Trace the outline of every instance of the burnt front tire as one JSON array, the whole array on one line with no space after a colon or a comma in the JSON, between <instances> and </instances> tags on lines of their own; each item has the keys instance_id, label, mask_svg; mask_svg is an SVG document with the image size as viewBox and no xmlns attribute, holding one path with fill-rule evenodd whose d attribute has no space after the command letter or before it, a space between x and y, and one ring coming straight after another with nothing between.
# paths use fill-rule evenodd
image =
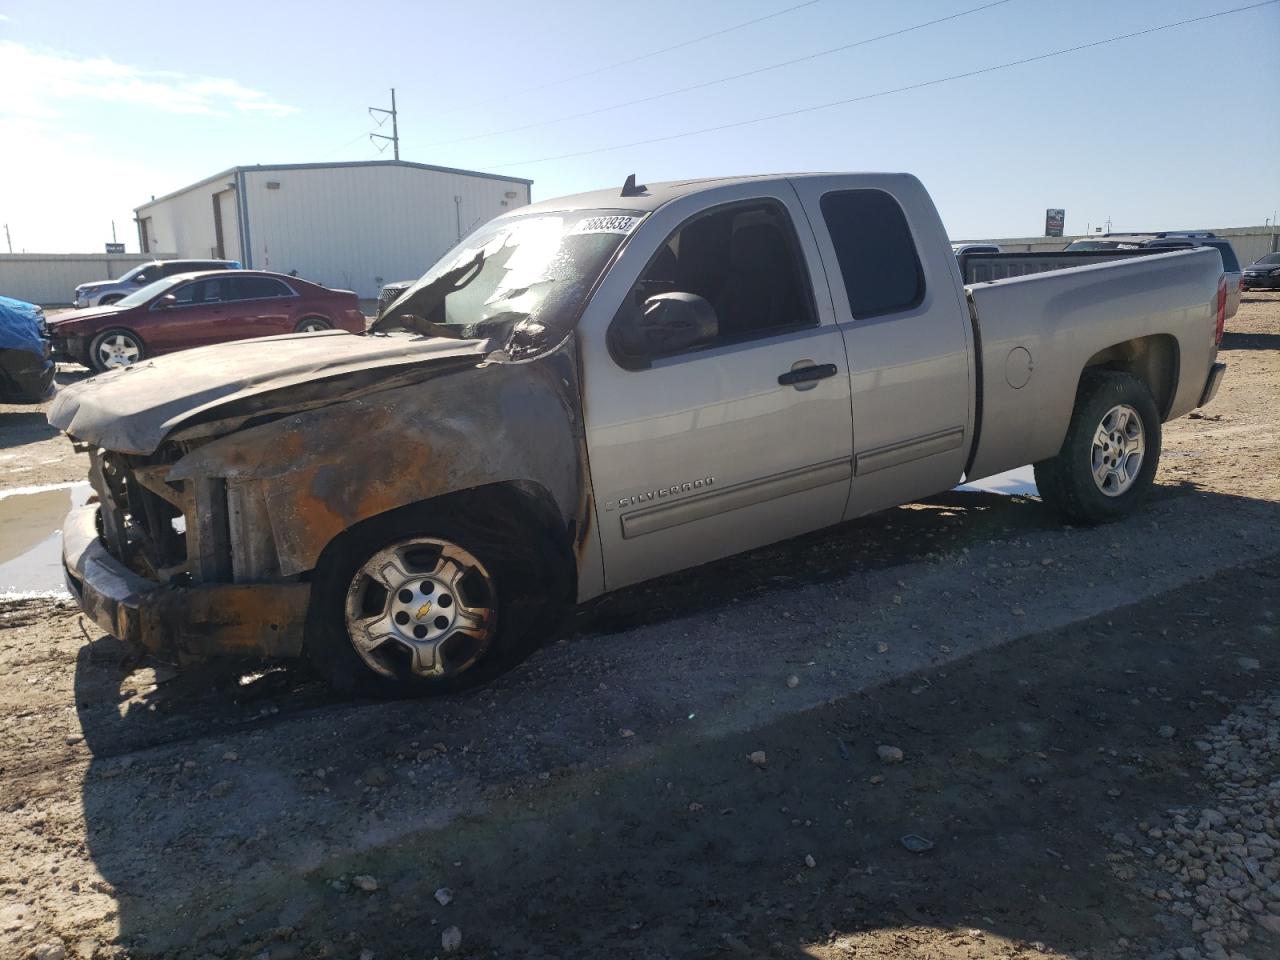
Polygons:
<instances>
[{"instance_id":1,"label":"burnt front tire","mask_svg":"<svg viewBox=\"0 0 1280 960\"><path fill-rule=\"evenodd\" d=\"M327 552L316 571L306 631L306 656L331 687L342 694L398 698L444 693L482 682L513 663L536 627L545 624L557 598L536 588L544 575L498 534L447 512L418 508L375 519L348 533L338 549Z\"/></svg>"},{"instance_id":2,"label":"burnt front tire","mask_svg":"<svg viewBox=\"0 0 1280 960\"><path fill-rule=\"evenodd\" d=\"M1161 419L1150 390L1140 379L1118 371L1086 372L1079 385L1075 405L1065 439L1056 457L1034 464L1035 479L1043 502L1069 521L1088 525L1116 521L1132 513L1146 498L1158 468L1161 446Z\"/></svg>"}]
</instances>

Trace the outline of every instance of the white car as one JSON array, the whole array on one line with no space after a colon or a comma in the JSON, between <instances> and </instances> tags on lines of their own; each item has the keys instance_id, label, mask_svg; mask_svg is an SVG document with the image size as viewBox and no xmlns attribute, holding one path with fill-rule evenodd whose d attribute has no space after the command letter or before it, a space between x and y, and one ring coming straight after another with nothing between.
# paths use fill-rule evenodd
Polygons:
<instances>
[{"instance_id":1,"label":"white car","mask_svg":"<svg viewBox=\"0 0 1280 960\"><path fill-rule=\"evenodd\" d=\"M997 254L1002 252L1000 245L985 243L951 243L953 253L957 256L968 254Z\"/></svg>"},{"instance_id":2,"label":"white car","mask_svg":"<svg viewBox=\"0 0 1280 960\"><path fill-rule=\"evenodd\" d=\"M217 260L157 260L138 265L118 279L85 283L75 287L73 305L77 308L111 305L152 282L175 274L215 270L242 269L239 261Z\"/></svg>"}]
</instances>

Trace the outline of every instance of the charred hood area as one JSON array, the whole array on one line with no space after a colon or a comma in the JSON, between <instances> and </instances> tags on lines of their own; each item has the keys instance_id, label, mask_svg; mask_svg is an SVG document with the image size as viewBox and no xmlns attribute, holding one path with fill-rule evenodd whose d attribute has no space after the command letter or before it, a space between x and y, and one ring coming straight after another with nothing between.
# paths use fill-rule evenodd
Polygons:
<instances>
[{"instance_id":1,"label":"charred hood area","mask_svg":"<svg viewBox=\"0 0 1280 960\"><path fill-rule=\"evenodd\" d=\"M165 356L105 374L63 389L57 396L48 415L49 422L78 441L120 453L150 455L175 431L215 421L227 421L226 430L255 416L331 403L479 362L492 348L490 341L419 337L408 333L363 338L335 331L238 341Z\"/></svg>"}]
</instances>

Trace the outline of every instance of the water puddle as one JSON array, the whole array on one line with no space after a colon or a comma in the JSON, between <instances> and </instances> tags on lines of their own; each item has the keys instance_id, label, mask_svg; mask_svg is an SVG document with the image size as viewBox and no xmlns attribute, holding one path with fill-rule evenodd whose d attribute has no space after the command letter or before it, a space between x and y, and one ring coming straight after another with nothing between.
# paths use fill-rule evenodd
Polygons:
<instances>
[{"instance_id":1,"label":"water puddle","mask_svg":"<svg viewBox=\"0 0 1280 960\"><path fill-rule=\"evenodd\" d=\"M36 596L67 596L61 564L61 523L70 510L87 502L92 492L88 482L82 482L0 490L0 600Z\"/></svg>"},{"instance_id":2,"label":"water puddle","mask_svg":"<svg viewBox=\"0 0 1280 960\"><path fill-rule=\"evenodd\" d=\"M960 491L993 493L1007 495L1038 496L1038 489L1035 483L1032 465L1022 467L973 482L960 485L956 489Z\"/></svg>"}]
</instances>

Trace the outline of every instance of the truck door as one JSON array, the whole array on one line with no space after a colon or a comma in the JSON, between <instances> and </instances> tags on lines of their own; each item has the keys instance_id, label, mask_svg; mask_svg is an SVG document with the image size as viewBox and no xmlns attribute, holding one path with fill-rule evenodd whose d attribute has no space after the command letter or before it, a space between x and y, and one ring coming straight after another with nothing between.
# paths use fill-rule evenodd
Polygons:
<instances>
[{"instance_id":1,"label":"truck door","mask_svg":"<svg viewBox=\"0 0 1280 960\"><path fill-rule=\"evenodd\" d=\"M845 354L817 257L812 232L788 183L738 185L717 193L725 202L709 208L705 195L673 201L651 214L608 275L592 304L617 313L583 325L583 389L589 457L607 588L611 589L839 522L847 499L851 466L851 423ZM673 355L656 356L638 366L609 348L604 326L613 330L648 297L665 292L696 294L714 307L719 330L714 338Z\"/></svg>"},{"instance_id":2,"label":"truck door","mask_svg":"<svg viewBox=\"0 0 1280 960\"><path fill-rule=\"evenodd\" d=\"M849 361L854 443L854 470L847 518L947 490L960 481L972 437L974 384L972 334L955 261L933 204L917 179L903 175L797 178L793 181L815 231Z\"/></svg>"}]
</instances>

